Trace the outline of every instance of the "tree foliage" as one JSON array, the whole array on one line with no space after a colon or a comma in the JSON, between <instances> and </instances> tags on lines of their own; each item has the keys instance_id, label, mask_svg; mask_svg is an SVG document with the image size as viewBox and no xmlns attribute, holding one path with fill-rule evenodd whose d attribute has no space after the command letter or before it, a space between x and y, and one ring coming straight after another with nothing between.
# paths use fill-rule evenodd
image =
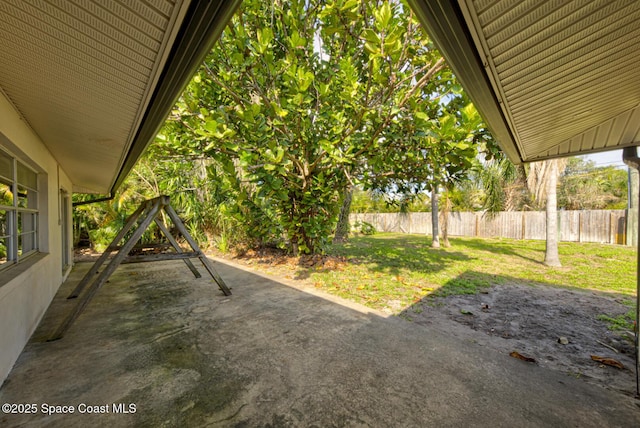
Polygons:
<instances>
[{"instance_id":1,"label":"tree foliage","mask_svg":"<svg viewBox=\"0 0 640 428\"><path fill-rule=\"evenodd\" d=\"M625 209L627 205L627 196L628 174L626 170L609 166L597 167L594 162L580 157L574 157L569 160L566 168L560 179L558 202L561 207L568 210L591 209Z\"/></svg>"},{"instance_id":2,"label":"tree foliage","mask_svg":"<svg viewBox=\"0 0 640 428\"><path fill-rule=\"evenodd\" d=\"M473 157L475 150L469 141L437 140L428 133L454 132L459 119L450 114L431 118L443 94L451 93L455 85L452 75L407 6L395 1L362 2L351 0L285 0L270 2L247 0L181 98L162 134L161 145L166 153L184 156L202 155L214 160L227 176L225 183L237 193L235 215L257 224L248 234L259 240L276 240L283 235L293 253L322 251L335 225L343 190L398 168L401 159L384 155L400 150L415 157L412 163L416 169L449 169L454 176L465 167L462 163L445 160L456 156ZM420 163L429 156L438 158L439 163L428 167ZM461 114L473 113L472 106Z\"/></svg>"},{"instance_id":3,"label":"tree foliage","mask_svg":"<svg viewBox=\"0 0 640 428\"><path fill-rule=\"evenodd\" d=\"M181 97L157 139L120 192L132 198L126 212L132 211L139 200L167 193L195 235L223 248L240 241L252 245L279 245L295 253L320 252L326 246L335 227L343 196L357 187L395 193L390 199L403 210L414 203L414 197L435 185L450 188L452 183L462 180L476 160L478 144L488 137L473 106L466 100L452 74L406 4L400 1L314 0L246 0ZM87 208L84 217L98 223L101 209ZM118 211L124 204L106 203L101 212Z\"/></svg>"}]
</instances>

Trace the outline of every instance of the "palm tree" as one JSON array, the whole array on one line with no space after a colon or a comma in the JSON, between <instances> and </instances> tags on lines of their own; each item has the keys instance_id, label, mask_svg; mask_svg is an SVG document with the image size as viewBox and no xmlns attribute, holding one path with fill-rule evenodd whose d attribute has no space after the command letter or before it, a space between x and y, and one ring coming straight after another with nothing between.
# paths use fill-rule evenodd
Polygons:
<instances>
[{"instance_id":1,"label":"palm tree","mask_svg":"<svg viewBox=\"0 0 640 428\"><path fill-rule=\"evenodd\" d=\"M432 211L431 215L432 221L432 248L440 248L439 233L439 225L438 196L438 184L433 184L431 190L431 205Z\"/></svg>"},{"instance_id":2,"label":"palm tree","mask_svg":"<svg viewBox=\"0 0 640 428\"><path fill-rule=\"evenodd\" d=\"M522 165L516 166L506 157L498 157L484 163L484 167L480 171L480 180L483 184L485 195L483 208L488 214L490 218L501 211L509 211L520 209L524 204L528 193L525 180L526 174Z\"/></svg>"},{"instance_id":3,"label":"palm tree","mask_svg":"<svg viewBox=\"0 0 640 428\"><path fill-rule=\"evenodd\" d=\"M544 264L548 266L560 267L561 264L558 253L557 203L557 185L559 175L563 172L567 164L567 159L551 159L530 164L529 171L527 178L527 185L534 198L534 202L541 204L544 199L546 212L546 246Z\"/></svg>"},{"instance_id":4,"label":"palm tree","mask_svg":"<svg viewBox=\"0 0 640 428\"><path fill-rule=\"evenodd\" d=\"M546 244L544 264L548 266L552 266L561 267L558 251L558 240L557 217L557 193L558 169L559 160L549 160L550 166L549 177L547 181L546 206Z\"/></svg>"},{"instance_id":5,"label":"palm tree","mask_svg":"<svg viewBox=\"0 0 640 428\"><path fill-rule=\"evenodd\" d=\"M481 176L486 194L484 208L491 216L500 211L506 211L515 209L519 206L527 205L534 209L546 208L546 247L544 263L549 266L561 266L558 253L557 208L557 188L558 178L567 165L567 159L555 159L532 163L526 168L514 165L506 157L487 162Z\"/></svg>"}]
</instances>

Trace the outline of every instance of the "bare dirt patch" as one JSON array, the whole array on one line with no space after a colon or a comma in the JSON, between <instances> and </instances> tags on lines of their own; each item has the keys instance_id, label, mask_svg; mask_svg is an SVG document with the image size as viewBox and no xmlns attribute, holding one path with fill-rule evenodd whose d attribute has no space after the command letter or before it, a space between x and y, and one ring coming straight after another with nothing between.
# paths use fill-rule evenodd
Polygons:
<instances>
[{"instance_id":1,"label":"bare dirt patch","mask_svg":"<svg viewBox=\"0 0 640 428\"><path fill-rule=\"evenodd\" d=\"M604 314L615 316L627 313L631 309L624 303L628 298L596 292L512 283L491 287L478 294L428 298L402 312L402 316L418 324L435 327L461 339L472 341L505 354L516 352L523 356L534 359L539 366L563 372L570 376L600 384L609 389L629 395L635 395L635 357L632 332L623 330L612 331L598 316ZM622 364L623 369L593 361L592 356L612 359Z\"/></svg>"}]
</instances>

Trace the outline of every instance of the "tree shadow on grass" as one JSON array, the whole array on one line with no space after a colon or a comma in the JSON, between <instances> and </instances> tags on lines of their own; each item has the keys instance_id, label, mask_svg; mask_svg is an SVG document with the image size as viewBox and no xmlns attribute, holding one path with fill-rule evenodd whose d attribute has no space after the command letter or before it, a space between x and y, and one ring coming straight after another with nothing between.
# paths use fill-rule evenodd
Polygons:
<instances>
[{"instance_id":1,"label":"tree shadow on grass","mask_svg":"<svg viewBox=\"0 0 640 428\"><path fill-rule=\"evenodd\" d=\"M428 273L434 273L444 270L448 265L458 262L475 259L461 252L450 249L437 249L431 248L431 239L425 236L409 235L378 235L374 236L360 237L343 244L331 247L330 254L337 257L341 257L351 263L366 264L371 271L397 275L407 269L415 272Z\"/></svg>"},{"instance_id":2,"label":"tree shadow on grass","mask_svg":"<svg viewBox=\"0 0 640 428\"><path fill-rule=\"evenodd\" d=\"M511 239L507 241L483 238L474 238L460 239L454 238L449 240L451 240L454 246L466 247L478 251L487 251L492 253L519 257L525 260L541 265L544 258L544 249L539 250L531 248L525 248L525 241L520 241L515 239ZM540 258L533 258L523 253L530 252L540 253ZM522 243L519 247L518 243Z\"/></svg>"}]
</instances>

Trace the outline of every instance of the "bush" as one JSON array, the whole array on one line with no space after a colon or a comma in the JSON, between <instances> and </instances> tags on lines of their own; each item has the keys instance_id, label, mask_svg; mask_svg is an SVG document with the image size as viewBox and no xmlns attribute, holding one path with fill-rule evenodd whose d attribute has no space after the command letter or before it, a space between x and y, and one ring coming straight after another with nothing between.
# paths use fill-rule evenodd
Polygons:
<instances>
[{"instance_id":1,"label":"bush","mask_svg":"<svg viewBox=\"0 0 640 428\"><path fill-rule=\"evenodd\" d=\"M376 231L375 227L370 223L363 221L358 220L354 223L353 228L355 229L356 233L359 233L363 235L373 235L377 232Z\"/></svg>"}]
</instances>

